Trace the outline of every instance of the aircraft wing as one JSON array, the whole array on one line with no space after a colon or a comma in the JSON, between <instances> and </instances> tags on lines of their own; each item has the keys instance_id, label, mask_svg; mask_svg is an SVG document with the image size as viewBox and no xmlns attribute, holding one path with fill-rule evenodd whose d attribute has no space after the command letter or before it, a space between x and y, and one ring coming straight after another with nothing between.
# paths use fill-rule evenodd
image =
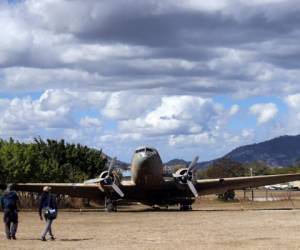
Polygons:
<instances>
[{"instance_id":1,"label":"aircraft wing","mask_svg":"<svg viewBox=\"0 0 300 250\"><path fill-rule=\"evenodd\" d=\"M51 188L51 192L57 194L69 195L74 197L91 198L99 199L103 198L104 200L104 193L100 190L99 189L97 184L92 184L72 183L17 183L19 184L14 184L14 190L18 191L31 192L42 193L44 185L45 186L50 186ZM0 188L3 189L6 187L4 185L0 185Z\"/></svg>"},{"instance_id":2,"label":"aircraft wing","mask_svg":"<svg viewBox=\"0 0 300 250\"><path fill-rule=\"evenodd\" d=\"M51 192L55 194L69 195L69 196L81 198L87 198L91 199L104 200L107 193L111 192L111 189L104 188L100 189L97 183L88 183L90 184L84 183L18 183L14 185L14 190L18 191L42 193L44 186L51 186ZM135 192L135 184L130 181L122 181L121 185L119 186L125 194L125 197L129 196L130 198ZM0 184L0 189L5 189L7 185ZM112 193L116 198L120 197L115 193Z\"/></svg>"},{"instance_id":3,"label":"aircraft wing","mask_svg":"<svg viewBox=\"0 0 300 250\"><path fill-rule=\"evenodd\" d=\"M243 177L222 178L216 179L203 179L199 180L195 183L195 187L199 195L204 195L218 193L222 193L228 190L233 189L237 189L252 188L266 185L270 185L298 180L300 180L300 173L296 174L270 175L263 176Z\"/></svg>"}]
</instances>

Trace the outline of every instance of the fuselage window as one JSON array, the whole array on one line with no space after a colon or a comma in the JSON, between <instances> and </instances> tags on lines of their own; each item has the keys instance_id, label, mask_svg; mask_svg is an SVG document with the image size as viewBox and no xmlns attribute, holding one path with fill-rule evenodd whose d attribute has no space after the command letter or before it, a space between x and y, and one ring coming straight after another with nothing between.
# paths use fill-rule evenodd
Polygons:
<instances>
[{"instance_id":1,"label":"fuselage window","mask_svg":"<svg viewBox=\"0 0 300 250\"><path fill-rule=\"evenodd\" d=\"M139 149L135 151L136 153L143 152L145 151L144 147L143 149Z\"/></svg>"}]
</instances>

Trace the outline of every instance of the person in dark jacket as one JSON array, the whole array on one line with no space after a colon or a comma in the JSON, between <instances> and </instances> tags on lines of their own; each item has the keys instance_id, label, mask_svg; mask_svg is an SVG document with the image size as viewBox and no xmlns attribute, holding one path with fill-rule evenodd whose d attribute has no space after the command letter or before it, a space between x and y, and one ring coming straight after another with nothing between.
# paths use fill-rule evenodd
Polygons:
<instances>
[{"instance_id":1,"label":"person in dark jacket","mask_svg":"<svg viewBox=\"0 0 300 250\"><path fill-rule=\"evenodd\" d=\"M8 239L12 239L16 240L16 236L18 225L18 208L19 198L17 194L13 189L13 185L9 184L3 195L1 199L1 206L4 211L4 217L3 219L5 224L5 228L6 238Z\"/></svg>"},{"instance_id":2,"label":"person in dark jacket","mask_svg":"<svg viewBox=\"0 0 300 250\"><path fill-rule=\"evenodd\" d=\"M52 240L56 239L55 238L52 231L52 224L57 215L57 209L56 198L50 193L51 187L47 186L43 187L43 191L40 202L39 209L39 215L41 220L45 219L46 223L46 225L41 237L41 241L46 241L46 236L48 232Z\"/></svg>"}]
</instances>

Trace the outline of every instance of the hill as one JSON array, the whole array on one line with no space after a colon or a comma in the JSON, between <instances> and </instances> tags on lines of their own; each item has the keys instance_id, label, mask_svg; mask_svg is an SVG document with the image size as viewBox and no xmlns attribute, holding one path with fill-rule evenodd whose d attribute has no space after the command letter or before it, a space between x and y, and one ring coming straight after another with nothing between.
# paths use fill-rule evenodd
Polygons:
<instances>
[{"instance_id":1,"label":"hill","mask_svg":"<svg viewBox=\"0 0 300 250\"><path fill-rule=\"evenodd\" d=\"M242 163L248 163L260 161L267 163L270 166L277 167L281 166L284 167L293 165L300 161L300 134L295 136L281 136L273 139L258 143L242 146L235 149L228 153L222 157L209 161L197 163L197 167L200 168L206 167L215 161L221 158L228 158L235 161ZM164 163L169 166L176 165L186 165L190 163L181 159L175 159Z\"/></svg>"},{"instance_id":2,"label":"hill","mask_svg":"<svg viewBox=\"0 0 300 250\"><path fill-rule=\"evenodd\" d=\"M296 163L300 160L300 135L295 136L282 136L263 142L239 147L228 153L224 157L237 161L241 163L247 163L257 161L262 161L266 163L271 166L285 166L292 165Z\"/></svg>"}]
</instances>

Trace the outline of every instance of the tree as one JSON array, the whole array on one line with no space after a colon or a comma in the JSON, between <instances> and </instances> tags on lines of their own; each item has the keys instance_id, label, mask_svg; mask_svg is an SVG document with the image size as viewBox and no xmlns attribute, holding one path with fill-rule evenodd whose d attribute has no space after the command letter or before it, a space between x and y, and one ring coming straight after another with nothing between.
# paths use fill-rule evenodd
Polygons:
<instances>
[{"instance_id":1,"label":"tree","mask_svg":"<svg viewBox=\"0 0 300 250\"><path fill-rule=\"evenodd\" d=\"M247 173L247 169L240 163L227 158L222 158L218 160L213 162L211 166L209 166L206 170L199 173L198 176L204 176L207 178L221 178L232 177L245 176ZM227 190L226 192L219 194L217 194L218 198L226 201L229 200L234 200L235 196L235 194L234 190Z\"/></svg>"},{"instance_id":2,"label":"tree","mask_svg":"<svg viewBox=\"0 0 300 250\"><path fill-rule=\"evenodd\" d=\"M246 168L240 163L227 158L222 158L212 163L212 165L207 168L206 173L207 178L221 178L232 177L245 176L247 173Z\"/></svg>"},{"instance_id":3,"label":"tree","mask_svg":"<svg viewBox=\"0 0 300 250\"><path fill-rule=\"evenodd\" d=\"M250 174L250 169L252 169L252 171L253 175L268 175L272 174L272 168L268 166L265 162L261 161L255 161L250 163L244 164L245 168L249 171Z\"/></svg>"},{"instance_id":4,"label":"tree","mask_svg":"<svg viewBox=\"0 0 300 250\"><path fill-rule=\"evenodd\" d=\"M101 150L92 149L78 144L69 144L62 140L58 141L48 139L45 141L40 138L35 138L33 143L21 143L10 138L9 141L0 140L0 183L23 182L81 182L88 178L92 178L100 174L103 170L107 160L104 158Z\"/></svg>"}]
</instances>

